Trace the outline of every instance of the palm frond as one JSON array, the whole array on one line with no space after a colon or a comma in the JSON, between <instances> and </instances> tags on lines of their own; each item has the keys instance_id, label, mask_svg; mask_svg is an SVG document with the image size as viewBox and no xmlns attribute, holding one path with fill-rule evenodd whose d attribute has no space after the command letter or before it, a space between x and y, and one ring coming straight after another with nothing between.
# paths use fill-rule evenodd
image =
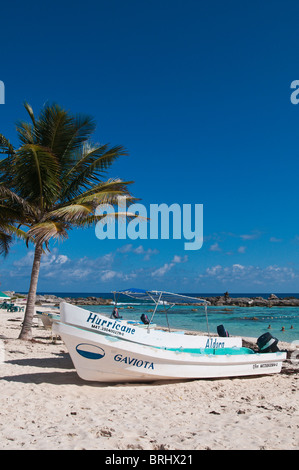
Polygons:
<instances>
[{"instance_id":1,"label":"palm frond","mask_svg":"<svg viewBox=\"0 0 299 470\"><path fill-rule=\"evenodd\" d=\"M35 123L35 142L42 146L50 149L52 153L56 156L61 163L63 162L62 171L65 171L64 165L67 165L67 171L73 164L73 152L79 148L90 136L95 129L95 122L90 116L74 116L56 104L48 106L44 107Z\"/></svg>"},{"instance_id":2,"label":"palm frond","mask_svg":"<svg viewBox=\"0 0 299 470\"><path fill-rule=\"evenodd\" d=\"M74 197L81 192L100 182L100 180L116 159L122 156L128 155L127 150L121 146L115 146L109 149L108 144L97 146L93 146L89 143L85 143L82 148L80 157L78 160L68 173L63 177L62 184L65 190L62 194L62 199L67 198L69 199Z\"/></svg>"},{"instance_id":3,"label":"palm frond","mask_svg":"<svg viewBox=\"0 0 299 470\"><path fill-rule=\"evenodd\" d=\"M34 241L27 232L9 223L7 223L4 225L0 224L0 255L2 255L6 256L12 243L13 243L14 237L21 239L26 242L27 246L29 241Z\"/></svg>"},{"instance_id":4,"label":"palm frond","mask_svg":"<svg viewBox=\"0 0 299 470\"><path fill-rule=\"evenodd\" d=\"M6 181L5 182L10 185L11 183L12 178L10 173L9 170L11 168L12 160L15 151L12 145L9 141L4 135L0 134L0 154L2 155L6 155L6 157L0 160L0 178L2 182Z\"/></svg>"},{"instance_id":5,"label":"palm frond","mask_svg":"<svg viewBox=\"0 0 299 470\"><path fill-rule=\"evenodd\" d=\"M47 218L56 220L61 221L65 223L75 223L83 219L92 215L94 211L94 205L90 203L84 204L73 204L51 211L47 214Z\"/></svg>"},{"instance_id":6,"label":"palm frond","mask_svg":"<svg viewBox=\"0 0 299 470\"><path fill-rule=\"evenodd\" d=\"M14 161L13 173L15 177L15 188L22 198L27 200L30 204L33 203L42 208L49 206L59 197L59 166L56 157L47 149L36 145L28 144L21 147L15 154Z\"/></svg>"},{"instance_id":7,"label":"palm frond","mask_svg":"<svg viewBox=\"0 0 299 470\"><path fill-rule=\"evenodd\" d=\"M12 242L13 238L12 236L4 232L0 232L0 255L2 255L7 256L10 246Z\"/></svg>"},{"instance_id":8,"label":"palm frond","mask_svg":"<svg viewBox=\"0 0 299 470\"><path fill-rule=\"evenodd\" d=\"M63 161L66 169L67 167L66 162L74 164L74 152L83 146L84 142L87 142L92 134L95 130L96 124L93 118L87 115L75 115L73 118L73 126L71 131L69 134L69 140L67 144L61 157L62 163Z\"/></svg>"},{"instance_id":9,"label":"palm frond","mask_svg":"<svg viewBox=\"0 0 299 470\"><path fill-rule=\"evenodd\" d=\"M64 239L68 238L67 229L71 228L67 224L59 222L55 222L50 220L44 222L38 223L31 227L27 233L28 236L33 238L36 244L48 243L51 238L60 239Z\"/></svg>"},{"instance_id":10,"label":"palm frond","mask_svg":"<svg viewBox=\"0 0 299 470\"><path fill-rule=\"evenodd\" d=\"M39 116L35 124L35 133L36 143L51 150L58 157L67 144L72 127L72 117L64 110L57 105L53 105L44 107Z\"/></svg>"},{"instance_id":11,"label":"palm frond","mask_svg":"<svg viewBox=\"0 0 299 470\"><path fill-rule=\"evenodd\" d=\"M17 238L22 240L26 242L27 248L30 240L32 242L34 243L34 239L31 237L28 231L27 232L21 229L19 228L21 227L16 227L13 225L11 225L7 227L7 231L8 231L10 235L14 235Z\"/></svg>"},{"instance_id":12,"label":"palm frond","mask_svg":"<svg viewBox=\"0 0 299 470\"><path fill-rule=\"evenodd\" d=\"M7 231L7 227L15 223L20 222L19 219L19 212L7 207L0 204L0 231Z\"/></svg>"},{"instance_id":13,"label":"palm frond","mask_svg":"<svg viewBox=\"0 0 299 470\"><path fill-rule=\"evenodd\" d=\"M34 126L35 126L35 118L33 110L29 103L25 102L24 101L24 106L29 115Z\"/></svg>"},{"instance_id":14,"label":"palm frond","mask_svg":"<svg viewBox=\"0 0 299 470\"><path fill-rule=\"evenodd\" d=\"M137 219L144 222L149 220L149 219L131 212L124 211L124 212L119 211L119 212L104 213L100 213L96 210L94 214L78 220L72 224L79 228L88 228L93 226L97 223L103 221L113 223L117 222L118 223L122 223L133 220L133 219Z\"/></svg>"},{"instance_id":15,"label":"palm frond","mask_svg":"<svg viewBox=\"0 0 299 470\"><path fill-rule=\"evenodd\" d=\"M27 217L25 216L37 217L37 213L34 207L23 198L9 188L4 184L0 184L0 203L2 208L0 211L0 218L1 216L1 212L11 210L9 211L14 211L14 215L16 220L22 219L22 221Z\"/></svg>"},{"instance_id":16,"label":"palm frond","mask_svg":"<svg viewBox=\"0 0 299 470\"><path fill-rule=\"evenodd\" d=\"M14 153L14 148L12 144L10 142L4 135L0 134L0 154L11 155Z\"/></svg>"},{"instance_id":17,"label":"palm frond","mask_svg":"<svg viewBox=\"0 0 299 470\"><path fill-rule=\"evenodd\" d=\"M118 204L118 197L123 197L130 201L134 199L131 195L127 187L134 182L125 182L119 179L109 179L109 180L102 182L83 192L78 196L67 202L70 203L80 203L94 202L94 204Z\"/></svg>"},{"instance_id":18,"label":"palm frond","mask_svg":"<svg viewBox=\"0 0 299 470\"><path fill-rule=\"evenodd\" d=\"M23 145L30 145L35 143L34 128L32 124L24 121L18 121L16 124L16 128L18 135L20 144Z\"/></svg>"}]
</instances>

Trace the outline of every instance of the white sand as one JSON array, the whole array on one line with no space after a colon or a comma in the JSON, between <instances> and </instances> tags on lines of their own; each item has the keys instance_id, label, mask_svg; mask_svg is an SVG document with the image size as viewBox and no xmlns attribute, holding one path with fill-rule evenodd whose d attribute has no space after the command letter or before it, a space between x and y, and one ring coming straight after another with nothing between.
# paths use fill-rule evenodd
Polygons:
<instances>
[{"instance_id":1,"label":"white sand","mask_svg":"<svg viewBox=\"0 0 299 470\"><path fill-rule=\"evenodd\" d=\"M23 313L10 313L0 310L0 333L1 343L4 348L5 362L0 364L0 449L169 449L173 450L210 449L299 449L299 367L290 363L286 364L290 371L295 367L295 373L261 377L212 380L196 380L187 382L123 385L110 385L85 382L78 377L63 343L51 344L50 332L41 327L40 322L34 327L34 339L40 342L32 343L17 340Z\"/></svg>"}]
</instances>

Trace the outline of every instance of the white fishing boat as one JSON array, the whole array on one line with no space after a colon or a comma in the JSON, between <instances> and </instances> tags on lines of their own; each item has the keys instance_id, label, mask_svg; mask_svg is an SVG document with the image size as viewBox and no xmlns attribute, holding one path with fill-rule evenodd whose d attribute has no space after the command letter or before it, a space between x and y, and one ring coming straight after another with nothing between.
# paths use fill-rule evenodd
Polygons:
<instances>
[{"instance_id":1,"label":"white fishing boat","mask_svg":"<svg viewBox=\"0 0 299 470\"><path fill-rule=\"evenodd\" d=\"M60 316L58 312L41 311L37 311L36 313L36 317L41 321L45 329L51 329L53 324L54 319L55 320L58 321L60 320Z\"/></svg>"},{"instance_id":2,"label":"white fishing boat","mask_svg":"<svg viewBox=\"0 0 299 470\"><path fill-rule=\"evenodd\" d=\"M114 294L124 294L135 299L148 301L150 300L156 304L148 325L143 324L129 320L111 318L100 313L96 313L64 302L60 304L60 321L65 324L79 327L85 330L89 330L102 335L107 335L120 338L127 341L151 346L175 348L187 348L191 349L206 348L219 348L242 347L242 337L217 336L207 335L192 334L184 331L170 331L169 323L167 315L167 311L176 304L185 305L198 305L200 304L204 306L208 333L209 329L207 311L208 302L204 300L188 296L159 291L147 291L139 289L132 289L124 291L120 291ZM152 322L158 307L162 306L166 316L168 325L168 331L155 328Z\"/></svg>"},{"instance_id":3,"label":"white fishing boat","mask_svg":"<svg viewBox=\"0 0 299 470\"><path fill-rule=\"evenodd\" d=\"M112 382L130 382L166 380L214 378L252 376L279 373L283 362L286 358L286 353L277 351L276 343L272 349L277 352L257 353L250 349L241 347L221 348L190 348L159 346L151 346L127 340L123 338L80 328L61 322L54 322L53 331L61 336L67 347L78 374L83 379L89 381ZM271 340L262 346L271 350Z\"/></svg>"}]
</instances>

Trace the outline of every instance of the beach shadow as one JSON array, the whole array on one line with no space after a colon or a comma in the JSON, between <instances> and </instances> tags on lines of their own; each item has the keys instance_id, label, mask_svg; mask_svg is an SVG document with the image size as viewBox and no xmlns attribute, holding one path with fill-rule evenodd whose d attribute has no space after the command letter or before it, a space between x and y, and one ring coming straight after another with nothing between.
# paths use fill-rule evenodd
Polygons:
<instances>
[{"instance_id":1,"label":"beach shadow","mask_svg":"<svg viewBox=\"0 0 299 470\"><path fill-rule=\"evenodd\" d=\"M193 382L195 379L169 380L152 381L128 382L114 383L108 382L88 381L81 379L71 364L72 371L66 372L42 372L5 376L0 378L0 383L3 381L28 384L30 383L38 385L42 384L63 385L87 386L95 388L109 388L107 387L117 388L152 387L158 387L164 385L172 385L180 383ZM28 359L28 365L34 365ZM17 363L17 361L11 361L11 363ZM40 360L31 360L35 362Z\"/></svg>"},{"instance_id":2,"label":"beach shadow","mask_svg":"<svg viewBox=\"0 0 299 470\"><path fill-rule=\"evenodd\" d=\"M33 373L5 376L0 378L0 383L3 381L28 384L34 384L39 385L43 384L62 385L71 385L80 387L87 386L94 388L132 388L141 387L139 388L157 387L165 385L173 385L181 383L189 383L198 381L202 381L203 379L189 379L167 380L158 380L150 382L145 381L135 382L112 383L87 381L80 378L77 373L72 364L71 365L72 371L64 372L43 372ZM235 377L233 378L224 378L218 379L212 378L204 380L206 382L228 382L239 377ZM256 378L256 376L247 376L241 378L244 380L249 381ZM31 361L40 361L35 359ZM33 364L28 360L31 366Z\"/></svg>"},{"instance_id":3,"label":"beach shadow","mask_svg":"<svg viewBox=\"0 0 299 470\"><path fill-rule=\"evenodd\" d=\"M10 360L4 361L8 364L23 366L28 366L44 368L49 368L70 369L74 369L72 361L68 353L58 353L55 355L59 357L37 358L21 358Z\"/></svg>"},{"instance_id":4,"label":"beach shadow","mask_svg":"<svg viewBox=\"0 0 299 470\"><path fill-rule=\"evenodd\" d=\"M15 382L15 383L34 384L38 385L43 384L64 385L68 385L68 384L80 386L86 385L86 382L79 377L75 371L71 371L69 372L47 372L37 373L23 374L12 376L7 376L1 377L0 381Z\"/></svg>"},{"instance_id":5,"label":"beach shadow","mask_svg":"<svg viewBox=\"0 0 299 470\"><path fill-rule=\"evenodd\" d=\"M2 380L3 381L19 383L40 385L43 384L50 384L59 386L62 385L71 385L80 387L85 386L100 388L105 388L119 385L113 383L99 382L87 381L80 378L75 370L74 371L64 372L48 372L34 373L5 376L0 378L0 384ZM128 385L135 385L133 384L125 384Z\"/></svg>"}]
</instances>

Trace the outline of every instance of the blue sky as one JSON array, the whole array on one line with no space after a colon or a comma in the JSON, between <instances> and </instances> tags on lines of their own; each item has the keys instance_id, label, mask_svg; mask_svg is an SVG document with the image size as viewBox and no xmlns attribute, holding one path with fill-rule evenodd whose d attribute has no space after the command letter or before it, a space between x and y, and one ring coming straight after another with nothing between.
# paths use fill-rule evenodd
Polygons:
<instances>
[{"instance_id":1,"label":"blue sky","mask_svg":"<svg viewBox=\"0 0 299 470\"><path fill-rule=\"evenodd\" d=\"M291 82L299 78L298 2L267 0L261 2L169 0L152 1L118 0L75 2L71 1L17 2L1 5L1 57L0 78L5 84L5 104L0 106L0 131L17 145L14 123L26 117L22 104L26 99L37 113L44 102L56 102L75 113L82 112L96 117L97 129L94 137L97 142L125 145L130 155L119 160L107 175L133 181L132 192L147 208L151 204L204 204L204 245L199 251L185 251L183 240L97 240L94 230L72 231L67 241L52 246L51 253L43 259L38 291L103 292L132 286L190 292L298 292L299 268L298 188L299 146L299 106L291 103ZM27 291L33 252L17 241L8 257L0 262L0 288Z\"/></svg>"}]
</instances>

